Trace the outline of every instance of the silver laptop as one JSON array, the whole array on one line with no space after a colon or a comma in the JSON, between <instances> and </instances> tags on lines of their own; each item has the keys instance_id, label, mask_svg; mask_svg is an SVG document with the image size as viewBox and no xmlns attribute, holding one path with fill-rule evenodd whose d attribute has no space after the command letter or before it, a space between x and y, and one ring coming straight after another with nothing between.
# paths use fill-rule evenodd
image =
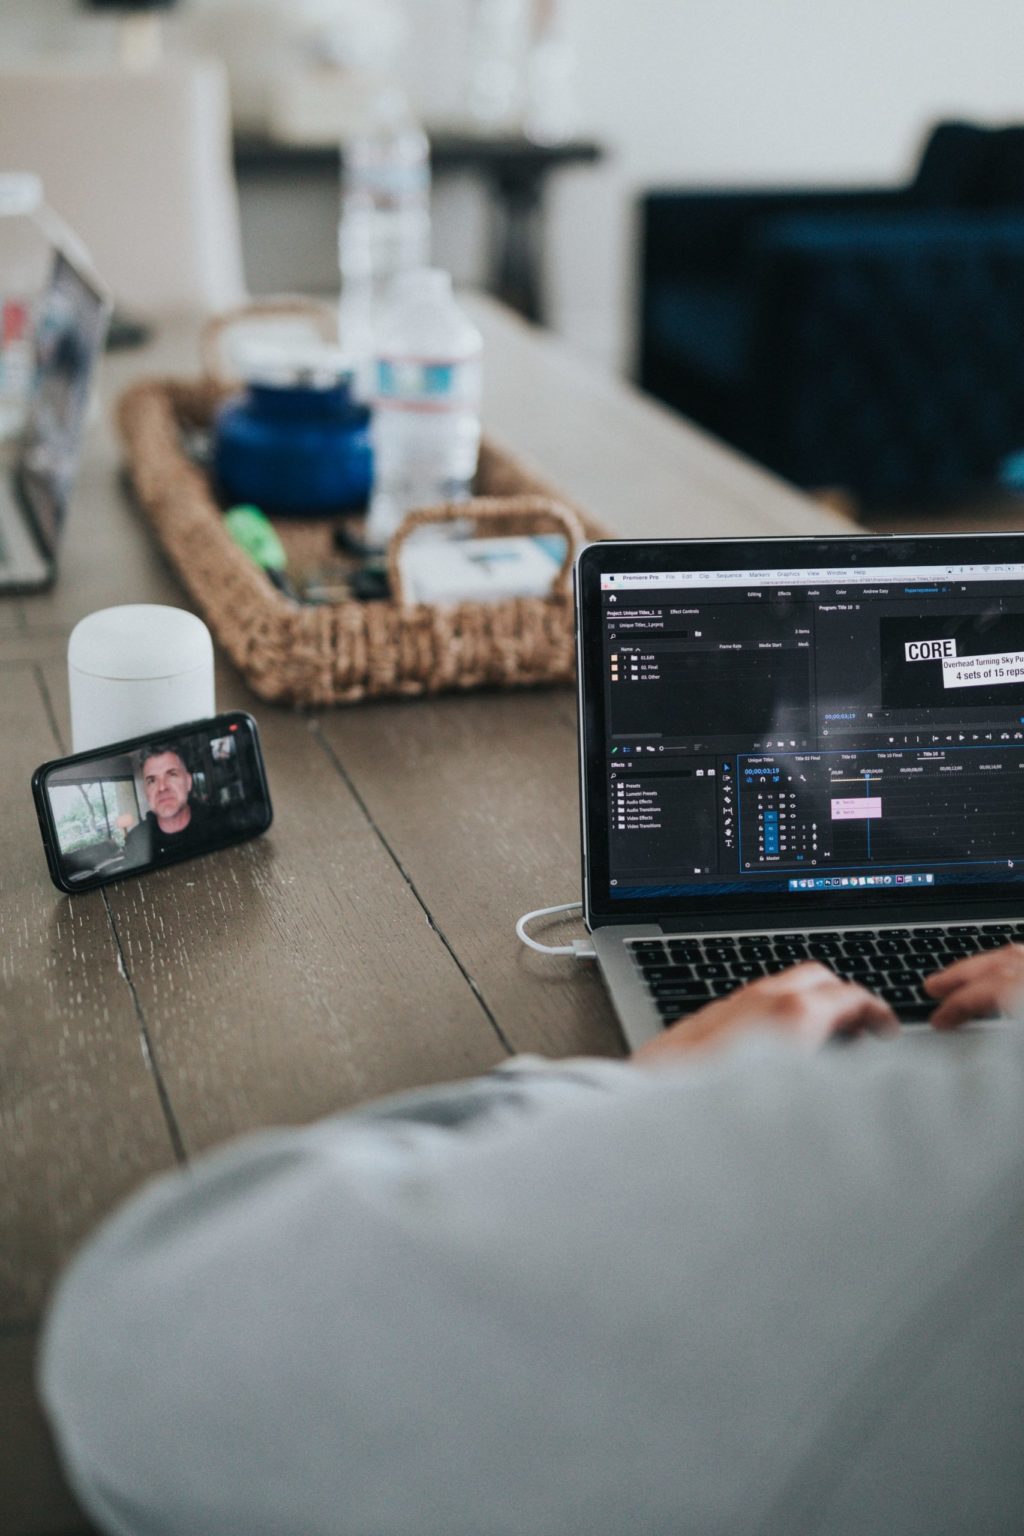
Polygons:
<instances>
[{"instance_id":1,"label":"silver laptop","mask_svg":"<svg viewBox=\"0 0 1024 1536\"><path fill-rule=\"evenodd\" d=\"M576 565L584 912L603 974L629 1044L635 1048L674 1019L750 980L810 956L883 995L906 1023L922 1022L934 1006L921 990L921 978L964 954L1024 937L1024 534L600 543L582 550Z\"/></svg>"},{"instance_id":2,"label":"silver laptop","mask_svg":"<svg viewBox=\"0 0 1024 1536\"><path fill-rule=\"evenodd\" d=\"M39 591L51 584L56 574L58 552L79 461L83 430L92 383L105 338L110 312L109 300L97 279L66 251L57 251L48 283L37 308L34 330L34 382L26 426L11 463L0 476L0 595Z\"/></svg>"}]
</instances>

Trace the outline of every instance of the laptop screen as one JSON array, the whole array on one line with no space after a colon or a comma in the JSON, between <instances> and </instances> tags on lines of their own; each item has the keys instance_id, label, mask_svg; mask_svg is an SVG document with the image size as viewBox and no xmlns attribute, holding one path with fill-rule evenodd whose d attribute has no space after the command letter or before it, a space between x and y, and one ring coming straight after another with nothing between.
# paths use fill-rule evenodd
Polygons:
<instances>
[{"instance_id":1,"label":"laptop screen","mask_svg":"<svg viewBox=\"0 0 1024 1536\"><path fill-rule=\"evenodd\" d=\"M580 562L582 710L590 901L594 914L770 910L774 913L932 903L1024 895L1024 536L965 538L699 542L592 546Z\"/></svg>"},{"instance_id":2,"label":"laptop screen","mask_svg":"<svg viewBox=\"0 0 1024 1536\"><path fill-rule=\"evenodd\" d=\"M35 326L34 380L28 418L18 463L19 487L45 553L53 558L60 535L77 470L92 378L103 346L109 314L109 301L63 252L56 252L49 281L39 305Z\"/></svg>"}]
</instances>

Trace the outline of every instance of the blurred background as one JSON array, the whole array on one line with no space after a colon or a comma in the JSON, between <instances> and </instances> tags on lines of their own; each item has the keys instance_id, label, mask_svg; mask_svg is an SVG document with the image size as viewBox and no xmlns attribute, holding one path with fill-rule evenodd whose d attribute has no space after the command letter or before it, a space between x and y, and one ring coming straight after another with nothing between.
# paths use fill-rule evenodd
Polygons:
<instances>
[{"instance_id":1,"label":"blurred background","mask_svg":"<svg viewBox=\"0 0 1024 1536\"><path fill-rule=\"evenodd\" d=\"M925 146L942 123L1001 130L1024 120L1024 23L1016 0L902 0L823 5L814 0L600 0L186 0L152 9L61 0L0 0L0 158L4 158L4 73L71 62L79 70L120 58L142 69L200 53L220 60L229 85L244 281L250 292L337 290L338 144L350 125L359 77L383 68L398 74L433 145L432 256L462 284L490 288L566 339L595 366L632 378L802 484L844 488L868 502L921 498L985 480L1012 483L1014 445L1024 446L1024 388L1017 363L1024 320L1024 282L1016 223L1024 194L1024 154L1003 140L995 192L959 143L942 144L927 187L919 178ZM789 203L766 210L789 219L825 214L848 224L751 231L749 205L712 231L708 207L649 202L654 188L683 193L721 189L871 189L861 204ZM913 400L914 459L908 468L882 439L895 394L912 392L947 352L968 353L979 336L997 356L947 386L938 402ZM991 374L1004 400L961 429L984 440L930 479L925 467ZM810 435L833 434L870 387L877 395L857 445L834 459L806 451ZM858 347L865 327L899 340L899 366L887 361L881 385L869 381L870 359L843 375L838 356ZM739 373L760 368L757 391L791 365L801 376L779 387L798 423L752 418L751 381ZM828 416L813 415L796 395L820 367L832 368ZM926 214L902 250L895 217ZM125 136L141 130L145 92L121 123ZM941 310L959 313L955 335L937 337ZM774 333L762 315L788 315L791 331ZM958 217L968 207L988 223L967 231ZM826 249L831 269L823 277L808 255ZM122 210L143 239L145 210ZM863 455L890 460L882 472L863 468Z\"/></svg>"}]
</instances>

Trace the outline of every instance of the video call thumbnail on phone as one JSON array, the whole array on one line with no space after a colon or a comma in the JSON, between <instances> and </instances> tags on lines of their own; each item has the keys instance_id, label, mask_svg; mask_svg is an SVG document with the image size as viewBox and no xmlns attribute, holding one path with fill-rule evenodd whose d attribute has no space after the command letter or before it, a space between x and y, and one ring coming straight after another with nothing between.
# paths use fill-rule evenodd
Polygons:
<instances>
[{"instance_id":1,"label":"video call thumbnail on phone","mask_svg":"<svg viewBox=\"0 0 1024 1536\"><path fill-rule=\"evenodd\" d=\"M189 732L165 732L140 745L56 766L45 775L45 790L55 833L61 874L71 886L115 877L205 852L265 830L269 822L269 806L252 722L241 716L237 720L219 719Z\"/></svg>"}]
</instances>

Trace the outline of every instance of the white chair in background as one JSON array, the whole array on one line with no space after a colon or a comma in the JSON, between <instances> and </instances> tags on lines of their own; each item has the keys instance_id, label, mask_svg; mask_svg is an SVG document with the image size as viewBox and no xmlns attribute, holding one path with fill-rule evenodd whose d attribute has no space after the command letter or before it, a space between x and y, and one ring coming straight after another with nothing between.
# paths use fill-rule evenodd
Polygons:
<instances>
[{"instance_id":1,"label":"white chair in background","mask_svg":"<svg viewBox=\"0 0 1024 1536\"><path fill-rule=\"evenodd\" d=\"M116 66L45 61L0 71L0 168L35 171L42 177L48 202L79 233L120 306L145 313L191 310L215 311L237 305L245 296L237 197L231 158L231 133L226 77L218 60L170 59L138 72Z\"/></svg>"}]
</instances>

